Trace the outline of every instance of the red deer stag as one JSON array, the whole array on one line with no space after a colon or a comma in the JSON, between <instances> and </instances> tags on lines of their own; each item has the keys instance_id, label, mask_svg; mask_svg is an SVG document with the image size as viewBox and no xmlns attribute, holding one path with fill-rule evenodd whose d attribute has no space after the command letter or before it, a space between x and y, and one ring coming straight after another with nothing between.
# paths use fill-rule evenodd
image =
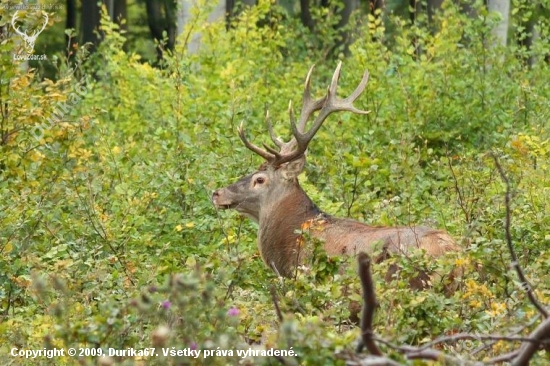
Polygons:
<instances>
[{"instance_id":1,"label":"red deer stag","mask_svg":"<svg viewBox=\"0 0 550 366\"><path fill-rule=\"evenodd\" d=\"M310 79L313 67L309 71L306 77L302 108L299 120L296 124L292 106L289 105L290 123L293 135L292 139L286 143L275 136L272 126L267 115L267 125L270 137L279 151L265 144L263 149L253 144L246 138L242 122L238 131L240 138L246 147L266 160L257 171L242 178L228 187L216 190L212 196L213 204L220 209L234 209L249 217L259 224L258 235L258 245L263 261L278 274L287 277L291 277L295 268L307 253L303 247L303 240L299 230L308 230L311 237L321 240L328 255L354 255L362 251L371 254L379 242L387 255L396 254L406 255L411 248L422 248L430 255L436 257L459 248L447 232L422 226L404 227L375 227L350 219L336 218L321 211L311 200L300 186L297 178L303 169L306 159L305 154L309 143L327 117L333 112L342 111L364 114L369 112L355 108L352 103L363 93L368 81L368 71L364 73L362 80L353 93L345 99L340 99L336 96L337 86L340 75L341 63L339 63L335 71L326 95L319 99L313 101L310 91ZM307 121L316 111L319 111L309 131L304 132Z\"/></svg>"}]
</instances>

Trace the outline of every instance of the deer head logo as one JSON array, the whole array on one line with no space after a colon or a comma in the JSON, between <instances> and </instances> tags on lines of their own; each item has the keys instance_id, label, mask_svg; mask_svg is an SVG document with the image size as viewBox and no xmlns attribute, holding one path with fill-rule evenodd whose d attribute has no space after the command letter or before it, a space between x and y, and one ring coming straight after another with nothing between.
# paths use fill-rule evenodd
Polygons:
<instances>
[{"instance_id":1,"label":"deer head logo","mask_svg":"<svg viewBox=\"0 0 550 366\"><path fill-rule=\"evenodd\" d=\"M18 11L16 11L13 16L11 22L12 26L16 33L18 33L22 37L25 42L25 49L29 54L33 52L36 40L38 36L45 28L48 22L49 18L46 12L41 12L44 19L44 24L40 30L34 30L32 34L30 35L27 34L27 30L23 32L19 28L16 24L18 17Z\"/></svg>"}]
</instances>

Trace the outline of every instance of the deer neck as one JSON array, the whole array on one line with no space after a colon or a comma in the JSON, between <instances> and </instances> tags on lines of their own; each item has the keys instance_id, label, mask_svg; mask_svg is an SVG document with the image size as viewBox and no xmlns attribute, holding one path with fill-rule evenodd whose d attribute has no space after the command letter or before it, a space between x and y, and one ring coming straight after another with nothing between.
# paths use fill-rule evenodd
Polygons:
<instances>
[{"instance_id":1,"label":"deer neck","mask_svg":"<svg viewBox=\"0 0 550 366\"><path fill-rule=\"evenodd\" d=\"M322 213L319 209L311 200L295 180L292 187L282 194L269 206L260 212L258 238L258 245L264 262L278 274L287 277L292 276L293 270L300 261L303 256L303 242L299 233L302 224L314 218Z\"/></svg>"}]
</instances>

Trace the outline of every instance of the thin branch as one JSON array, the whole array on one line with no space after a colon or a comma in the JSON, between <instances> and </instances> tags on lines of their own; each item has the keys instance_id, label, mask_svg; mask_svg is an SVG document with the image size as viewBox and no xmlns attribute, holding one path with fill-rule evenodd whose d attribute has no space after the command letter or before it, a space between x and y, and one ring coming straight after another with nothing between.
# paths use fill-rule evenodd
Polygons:
<instances>
[{"instance_id":1,"label":"thin branch","mask_svg":"<svg viewBox=\"0 0 550 366\"><path fill-rule=\"evenodd\" d=\"M276 287L272 285L270 288L270 291L272 299L279 322L282 322L283 320L283 316L279 306L275 288Z\"/></svg>"},{"instance_id":2,"label":"thin branch","mask_svg":"<svg viewBox=\"0 0 550 366\"><path fill-rule=\"evenodd\" d=\"M361 320L362 342L358 347L357 351L360 352L364 345L370 353L376 356L383 356L383 354L374 341L374 334L372 328L374 313L377 303L372 276L370 268L371 264L371 258L365 253L361 251L358 255L359 275L362 284L363 302L363 310Z\"/></svg>"},{"instance_id":3,"label":"thin branch","mask_svg":"<svg viewBox=\"0 0 550 366\"><path fill-rule=\"evenodd\" d=\"M544 318L547 319L550 315L547 309L542 305L537 300L532 287L525 275L519 263L516 253L514 249L510 230L511 222L511 209L510 200L511 193L510 182L498 160L497 156L493 153L490 153L495 163L497 169L506 187L505 200L506 213L505 226L505 232L507 245L512 258L512 265L516 271L524 289L527 293L529 300Z\"/></svg>"},{"instance_id":4,"label":"thin branch","mask_svg":"<svg viewBox=\"0 0 550 366\"><path fill-rule=\"evenodd\" d=\"M538 314L532 318L527 324L520 326L513 330L511 332L508 336L513 336L518 334L523 333L524 330L530 328L536 323L537 323L541 316L542 315ZM488 348L490 348L495 345L498 341L499 340L494 340L496 341L489 342L481 346L470 352L470 356L472 356ZM495 359L497 358L499 357L495 357Z\"/></svg>"},{"instance_id":5,"label":"thin branch","mask_svg":"<svg viewBox=\"0 0 550 366\"><path fill-rule=\"evenodd\" d=\"M454 185L455 190L457 193L459 204L459 205L465 216L466 222L466 223L470 224L470 216L468 210L467 204L458 183L458 179L453 168L453 166L451 160L452 159L446 146L446 155L448 163L449 168L453 179Z\"/></svg>"},{"instance_id":6,"label":"thin branch","mask_svg":"<svg viewBox=\"0 0 550 366\"><path fill-rule=\"evenodd\" d=\"M422 350L427 349L435 346L441 343L454 342L461 340L476 340L481 341L488 340L497 341L520 342L539 342L529 337L525 337L509 335L481 335L466 333L460 333L450 336L443 336L425 344L417 349Z\"/></svg>"},{"instance_id":7,"label":"thin branch","mask_svg":"<svg viewBox=\"0 0 550 366\"><path fill-rule=\"evenodd\" d=\"M370 355L358 361L347 361L345 366L402 366L402 364L395 361L389 358L385 357L375 356Z\"/></svg>"},{"instance_id":8,"label":"thin branch","mask_svg":"<svg viewBox=\"0 0 550 366\"><path fill-rule=\"evenodd\" d=\"M495 357L485 361L488 364L497 364L505 362L508 362L512 360L518 355L519 351L520 350L516 350L509 352Z\"/></svg>"},{"instance_id":9,"label":"thin branch","mask_svg":"<svg viewBox=\"0 0 550 366\"><path fill-rule=\"evenodd\" d=\"M298 366L298 363L295 361L291 359L289 359L279 355L275 356L272 356L280 363L285 366Z\"/></svg>"},{"instance_id":10,"label":"thin branch","mask_svg":"<svg viewBox=\"0 0 550 366\"><path fill-rule=\"evenodd\" d=\"M439 361L444 361L444 364L455 365L467 366L471 365L474 366L483 365L483 363L478 361L471 361L456 357L448 355L444 353L434 349L419 349L421 348L406 345L402 346L398 346L392 343L380 338L376 337L375 341L383 344L390 348L395 350L405 355L409 359L419 359Z\"/></svg>"}]
</instances>

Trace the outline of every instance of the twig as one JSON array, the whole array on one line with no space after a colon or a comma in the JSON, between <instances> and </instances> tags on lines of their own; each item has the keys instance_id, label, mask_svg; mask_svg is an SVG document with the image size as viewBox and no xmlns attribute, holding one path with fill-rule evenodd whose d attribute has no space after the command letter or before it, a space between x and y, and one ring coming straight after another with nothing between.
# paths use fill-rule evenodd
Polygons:
<instances>
[{"instance_id":1,"label":"twig","mask_svg":"<svg viewBox=\"0 0 550 366\"><path fill-rule=\"evenodd\" d=\"M371 259L366 253L362 252L358 254L359 276L362 284L363 302L363 309L361 321L362 341L357 348L357 351L360 352L364 345L370 353L376 356L383 356L383 354L374 341L374 334L372 328L374 312L377 305L377 303L372 276L370 268L371 264Z\"/></svg>"},{"instance_id":2,"label":"twig","mask_svg":"<svg viewBox=\"0 0 550 366\"><path fill-rule=\"evenodd\" d=\"M419 349L421 348L406 345L402 346L398 346L393 344L392 343L380 338L375 338L376 342L381 343L405 355L409 359L419 359L439 361L444 361L444 364L466 366L470 365L474 366L483 365L483 363L478 361L471 361L452 356L449 355L434 349Z\"/></svg>"},{"instance_id":3,"label":"twig","mask_svg":"<svg viewBox=\"0 0 550 366\"><path fill-rule=\"evenodd\" d=\"M459 205L465 216L466 222L466 223L470 224L470 216L468 210L467 203L465 203L465 199L461 190L458 184L458 180L455 173L451 160L452 159L446 146L446 156L448 161L448 165L453 179L454 185L455 190L457 193L459 204Z\"/></svg>"},{"instance_id":4,"label":"twig","mask_svg":"<svg viewBox=\"0 0 550 366\"><path fill-rule=\"evenodd\" d=\"M510 230L511 222L511 213L510 198L511 192L510 183L498 159L494 153L490 153L495 163L497 169L506 187L505 200L506 213L505 226L505 232L507 245L512 258L512 265L516 271L524 289L527 293L529 300L544 318L547 319L550 315L547 309L544 308L537 300L531 285L525 275L519 263L516 253L514 249Z\"/></svg>"},{"instance_id":5,"label":"twig","mask_svg":"<svg viewBox=\"0 0 550 366\"><path fill-rule=\"evenodd\" d=\"M289 359L279 355L275 356L272 356L283 365L286 366L298 366L298 363L293 360Z\"/></svg>"},{"instance_id":6,"label":"twig","mask_svg":"<svg viewBox=\"0 0 550 366\"><path fill-rule=\"evenodd\" d=\"M486 340L498 341L521 342L538 342L529 337L525 337L509 335L482 335L467 333L460 333L450 336L443 336L438 338L419 347L417 349L422 350L430 348L441 343L454 342L461 340L477 340L481 341Z\"/></svg>"},{"instance_id":7,"label":"twig","mask_svg":"<svg viewBox=\"0 0 550 366\"><path fill-rule=\"evenodd\" d=\"M271 295L272 299L279 322L282 322L283 320L283 316L282 314L279 306L275 288L273 285L271 285L270 290Z\"/></svg>"}]
</instances>

